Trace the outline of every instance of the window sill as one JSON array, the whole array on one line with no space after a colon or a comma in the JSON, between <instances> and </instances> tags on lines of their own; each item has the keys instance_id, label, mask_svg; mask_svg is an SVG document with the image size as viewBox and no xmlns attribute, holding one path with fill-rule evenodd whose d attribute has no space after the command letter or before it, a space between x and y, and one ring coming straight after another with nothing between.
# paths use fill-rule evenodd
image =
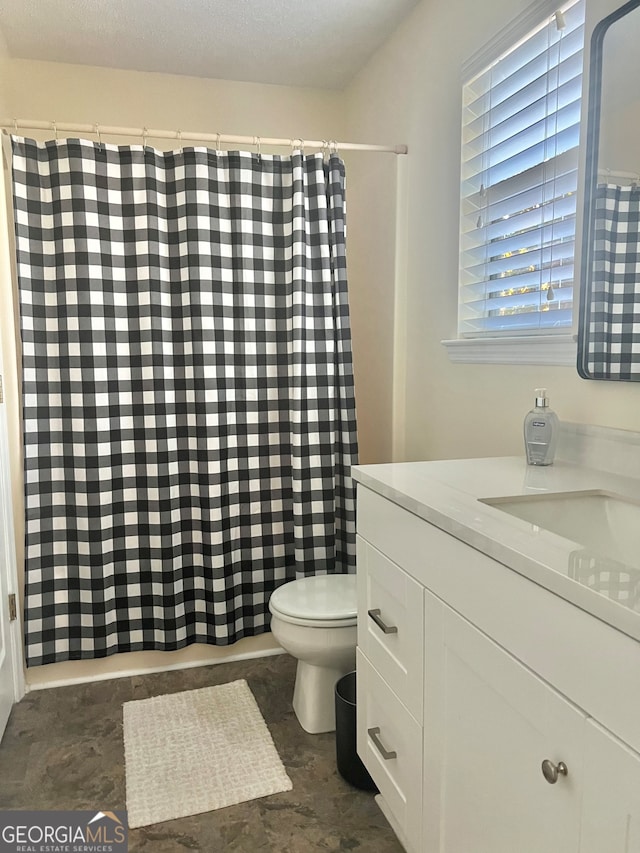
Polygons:
<instances>
[{"instance_id":1,"label":"window sill","mask_svg":"<svg viewBox=\"0 0 640 853\"><path fill-rule=\"evenodd\" d=\"M463 339L445 340L441 342L445 347L451 362L458 363L526 364L570 366L575 367L577 360L576 335L566 334L564 335L547 335L514 337Z\"/></svg>"}]
</instances>

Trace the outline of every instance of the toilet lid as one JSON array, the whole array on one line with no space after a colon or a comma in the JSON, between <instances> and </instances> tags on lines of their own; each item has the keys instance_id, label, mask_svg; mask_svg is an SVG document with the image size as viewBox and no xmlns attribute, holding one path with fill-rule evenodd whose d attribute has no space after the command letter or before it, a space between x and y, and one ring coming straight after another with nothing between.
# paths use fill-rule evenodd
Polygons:
<instances>
[{"instance_id":1,"label":"toilet lid","mask_svg":"<svg viewBox=\"0 0 640 853\"><path fill-rule=\"evenodd\" d=\"M354 619L357 612L356 575L332 574L306 577L286 583L274 591L270 599L269 606L272 611L276 610L283 615L312 621L329 620Z\"/></svg>"}]
</instances>

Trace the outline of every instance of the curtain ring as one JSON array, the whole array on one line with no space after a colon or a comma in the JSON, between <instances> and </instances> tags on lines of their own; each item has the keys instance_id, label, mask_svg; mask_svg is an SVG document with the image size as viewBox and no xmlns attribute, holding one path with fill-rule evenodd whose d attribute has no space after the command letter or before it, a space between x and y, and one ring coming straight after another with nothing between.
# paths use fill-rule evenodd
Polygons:
<instances>
[{"instance_id":1,"label":"curtain ring","mask_svg":"<svg viewBox=\"0 0 640 853\"><path fill-rule=\"evenodd\" d=\"M296 148L299 148L302 153L304 153L304 140L301 138L292 138L291 141L292 154Z\"/></svg>"},{"instance_id":2,"label":"curtain ring","mask_svg":"<svg viewBox=\"0 0 640 853\"><path fill-rule=\"evenodd\" d=\"M54 132L54 136L56 141L58 141L58 134L57 125L56 120L52 121L52 129Z\"/></svg>"},{"instance_id":3,"label":"curtain ring","mask_svg":"<svg viewBox=\"0 0 640 853\"><path fill-rule=\"evenodd\" d=\"M324 160L328 159L329 149L329 142L323 138L322 143L322 152L323 160Z\"/></svg>"},{"instance_id":4,"label":"curtain ring","mask_svg":"<svg viewBox=\"0 0 640 853\"><path fill-rule=\"evenodd\" d=\"M181 150L183 146L182 139L182 132L179 128L179 130L177 130L177 136L179 143L179 147Z\"/></svg>"},{"instance_id":5,"label":"curtain ring","mask_svg":"<svg viewBox=\"0 0 640 853\"><path fill-rule=\"evenodd\" d=\"M143 127L142 132L142 141L143 147L146 147L147 145L148 129L145 127Z\"/></svg>"},{"instance_id":6,"label":"curtain ring","mask_svg":"<svg viewBox=\"0 0 640 853\"><path fill-rule=\"evenodd\" d=\"M17 136L18 133L18 125L17 118L14 117L13 122L14 127L14 131Z\"/></svg>"},{"instance_id":7,"label":"curtain ring","mask_svg":"<svg viewBox=\"0 0 640 853\"><path fill-rule=\"evenodd\" d=\"M259 136L254 136L254 144L256 147L256 152L259 158L261 157L261 140Z\"/></svg>"},{"instance_id":8,"label":"curtain ring","mask_svg":"<svg viewBox=\"0 0 640 853\"><path fill-rule=\"evenodd\" d=\"M101 135L98 122L95 125L95 131L97 138L98 142L100 145L102 144Z\"/></svg>"},{"instance_id":9,"label":"curtain ring","mask_svg":"<svg viewBox=\"0 0 640 853\"><path fill-rule=\"evenodd\" d=\"M216 136L216 152L219 153L221 152L221 147L220 149L221 141L221 133L217 131Z\"/></svg>"},{"instance_id":10,"label":"curtain ring","mask_svg":"<svg viewBox=\"0 0 640 853\"><path fill-rule=\"evenodd\" d=\"M338 155L338 146L337 141L333 140L331 140L329 144L330 146L330 154Z\"/></svg>"},{"instance_id":11,"label":"curtain ring","mask_svg":"<svg viewBox=\"0 0 640 853\"><path fill-rule=\"evenodd\" d=\"M299 141L300 143L300 149L302 154L304 155L305 143L303 139L301 137Z\"/></svg>"}]
</instances>

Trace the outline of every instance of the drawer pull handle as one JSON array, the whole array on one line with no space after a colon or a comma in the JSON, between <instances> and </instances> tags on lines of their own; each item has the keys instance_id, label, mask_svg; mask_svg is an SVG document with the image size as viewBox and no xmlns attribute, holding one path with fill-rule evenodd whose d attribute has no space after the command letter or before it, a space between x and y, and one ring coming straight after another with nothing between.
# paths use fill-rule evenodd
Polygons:
<instances>
[{"instance_id":1,"label":"drawer pull handle","mask_svg":"<svg viewBox=\"0 0 640 853\"><path fill-rule=\"evenodd\" d=\"M397 751L390 751L386 750L379 737L380 729L378 726L367 730L367 732L374 744L376 748L384 760L397 759Z\"/></svg>"},{"instance_id":2,"label":"drawer pull handle","mask_svg":"<svg viewBox=\"0 0 640 853\"><path fill-rule=\"evenodd\" d=\"M568 768L564 762L560 761L557 765L546 758L542 763L541 767L545 780L550 784L556 784L559 775L568 776Z\"/></svg>"},{"instance_id":3,"label":"drawer pull handle","mask_svg":"<svg viewBox=\"0 0 640 853\"><path fill-rule=\"evenodd\" d=\"M381 610L379 609L373 609L368 611L368 615L385 634L394 634L398 632L398 628L394 626L387 626L380 616Z\"/></svg>"}]
</instances>

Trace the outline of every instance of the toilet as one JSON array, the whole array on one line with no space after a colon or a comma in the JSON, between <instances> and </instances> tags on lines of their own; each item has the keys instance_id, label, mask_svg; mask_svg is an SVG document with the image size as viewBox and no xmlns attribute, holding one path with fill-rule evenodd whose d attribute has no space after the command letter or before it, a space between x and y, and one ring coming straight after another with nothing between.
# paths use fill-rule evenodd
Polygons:
<instances>
[{"instance_id":1,"label":"toilet","mask_svg":"<svg viewBox=\"0 0 640 853\"><path fill-rule=\"evenodd\" d=\"M298 660L293 702L293 708L303 729L312 734L335 730L335 711L334 688L338 679L355 668L356 632L356 575L332 574L306 577L285 583L274 591L269 602L272 633L283 649Z\"/></svg>"}]
</instances>

